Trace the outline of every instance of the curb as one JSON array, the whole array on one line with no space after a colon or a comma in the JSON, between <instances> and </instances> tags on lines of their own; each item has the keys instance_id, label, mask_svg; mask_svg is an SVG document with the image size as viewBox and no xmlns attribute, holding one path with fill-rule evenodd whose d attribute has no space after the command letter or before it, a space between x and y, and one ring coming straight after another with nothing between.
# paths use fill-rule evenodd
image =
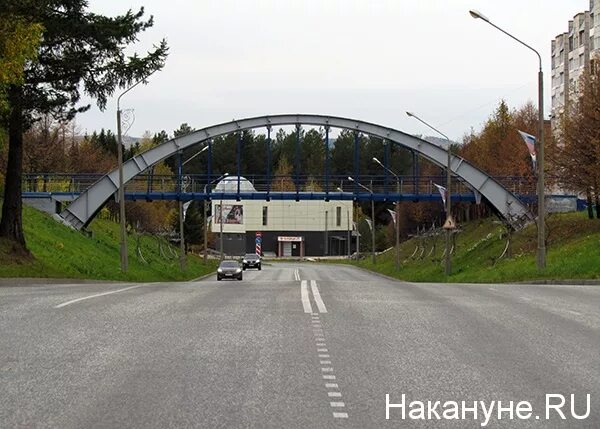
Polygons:
<instances>
[{"instance_id":1,"label":"curb","mask_svg":"<svg viewBox=\"0 0 600 429\"><path fill-rule=\"evenodd\" d=\"M110 280L82 279L77 279L69 278L65 279L61 278L53 278L35 277L31 278L25 277L18 277L16 278L0 278L0 287L34 286L61 285L95 284L106 284L123 283L122 281Z\"/></svg>"},{"instance_id":2,"label":"curb","mask_svg":"<svg viewBox=\"0 0 600 429\"><path fill-rule=\"evenodd\" d=\"M563 285L588 286L593 285L595 286L600 285L600 279L582 279L578 280L574 279L556 280L550 279L543 279L541 280L535 280L513 283L509 284L516 284L547 285Z\"/></svg>"}]
</instances>

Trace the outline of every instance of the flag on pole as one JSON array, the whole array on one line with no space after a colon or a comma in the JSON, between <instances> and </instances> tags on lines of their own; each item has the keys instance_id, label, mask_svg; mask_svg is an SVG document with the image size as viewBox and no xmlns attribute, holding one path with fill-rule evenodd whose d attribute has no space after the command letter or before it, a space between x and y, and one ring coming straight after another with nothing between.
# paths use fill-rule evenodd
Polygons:
<instances>
[{"instance_id":1,"label":"flag on pole","mask_svg":"<svg viewBox=\"0 0 600 429\"><path fill-rule=\"evenodd\" d=\"M434 183L434 185L438 190L440 194L443 201L444 207L446 207L446 203L447 189L444 187L440 185Z\"/></svg>"},{"instance_id":2,"label":"flag on pole","mask_svg":"<svg viewBox=\"0 0 600 429\"><path fill-rule=\"evenodd\" d=\"M189 207L191 203L191 201L189 201L183 204L183 218L185 221L186 214Z\"/></svg>"},{"instance_id":3,"label":"flag on pole","mask_svg":"<svg viewBox=\"0 0 600 429\"><path fill-rule=\"evenodd\" d=\"M534 171L537 170L537 156L535 146L536 142L536 138L533 135L517 130L518 132L521 136L525 143L527 147L532 160L532 163Z\"/></svg>"},{"instance_id":4,"label":"flag on pole","mask_svg":"<svg viewBox=\"0 0 600 429\"><path fill-rule=\"evenodd\" d=\"M396 212L394 210L388 209L388 211L390 214L392 218L394 225L396 225Z\"/></svg>"},{"instance_id":5,"label":"flag on pole","mask_svg":"<svg viewBox=\"0 0 600 429\"><path fill-rule=\"evenodd\" d=\"M481 200L482 196L480 192L474 189L473 190L475 198L476 204L479 205L481 204Z\"/></svg>"}]
</instances>

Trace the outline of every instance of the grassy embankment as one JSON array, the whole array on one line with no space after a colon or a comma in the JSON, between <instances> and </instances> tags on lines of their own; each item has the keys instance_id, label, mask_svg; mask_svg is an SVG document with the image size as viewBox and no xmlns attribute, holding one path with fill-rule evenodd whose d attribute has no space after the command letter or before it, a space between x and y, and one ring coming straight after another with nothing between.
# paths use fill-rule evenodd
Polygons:
<instances>
[{"instance_id":1,"label":"grassy embankment","mask_svg":"<svg viewBox=\"0 0 600 429\"><path fill-rule=\"evenodd\" d=\"M140 239L140 247L145 263L136 254L136 238L130 235L128 239L129 267L127 274L121 274L120 269L119 244L119 225L109 220L97 219L92 222L89 229L93 233L90 237L60 224L45 214L25 205L23 214L24 229L28 247L33 255L33 259L19 257L13 254L8 243L0 241L0 277L37 277L137 281L156 281L189 280L216 270L216 262L211 261L205 266L201 258L188 254L186 273L180 271L178 259L174 253L175 249L169 250L165 241L161 255L156 238L145 236Z\"/></svg>"},{"instance_id":2,"label":"grassy embankment","mask_svg":"<svg viewBox=\"0 0 600 429\"><path fill-rule=\"evenodd\" d=\"M423 259L410 259L417 245L417 239L412 239L401 244L401 270L397 272L395 266L395 249L378 256L378 264L372 265L370 257L353 264L407 281L426 282L510 282L549 279L600 279L600 219L588 220L585 213L570 213L549 216L547 223L548 250L547 257L547 270L538 273L536 262L537 231L535 225L531 225L523 230L513 234L512 245L512 257L498 260L506 245L505 229L489 219L474 222L464 225L456 240L456 250L452 258L452 274L449 278L445 277L442 257L444 249L444 236L438 236L436 244L436 252L427 258L433 246L433 238L427 241Z\"/></svg>"}]
</instances>

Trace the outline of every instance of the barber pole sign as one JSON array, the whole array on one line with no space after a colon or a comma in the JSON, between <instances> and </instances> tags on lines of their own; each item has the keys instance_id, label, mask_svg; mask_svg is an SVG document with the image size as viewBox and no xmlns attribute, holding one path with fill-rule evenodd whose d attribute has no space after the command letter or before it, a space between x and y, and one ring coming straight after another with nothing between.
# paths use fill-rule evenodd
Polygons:
<instances>
[{"instance_id":1,"label":"barber pole sign","mask_svg":"<svg viewBox=\"0 0 600 429\"><path fill-rule=\"evenodd\" d=\"M262 255L262 233L259 231L256 232L255 241L255 253L260 256Z\"/></svg>"}]
</instances>

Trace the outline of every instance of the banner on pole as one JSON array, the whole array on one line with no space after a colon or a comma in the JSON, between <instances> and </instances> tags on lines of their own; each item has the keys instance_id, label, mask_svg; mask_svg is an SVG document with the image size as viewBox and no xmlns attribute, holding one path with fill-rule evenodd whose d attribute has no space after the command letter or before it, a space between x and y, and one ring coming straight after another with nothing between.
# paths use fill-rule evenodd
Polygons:
<instances>
[{"instance_id":1,"label":"banner on pole","mask_svg":"<svg viewBox=\"0 0 600 429\"><path fill-rule=\"evenodd\" d=\"M438 190L438 191L440 194L443 201L444 207L444 208L446 207L447 189L444 187L440 185L434 183L434 185Z\"/></svg>"},{"instance_id":2,"label":"banner on pole","mask_svg":"<svg viewBox=\"0 0 600 429\"><path fill-rule=\"evenodd\" d=\"M394 225L398 224L397 223L396 216L396 212L394 210L388 209L388 211L390 214L392 218Z\"/></svg>"},{"instance_id":3,"label":"banner on pole","mask_svg":"<svg viewBox=\"0 0 600 429\"><path fill-rule=\"evenodd\" d=\"M532 160L532 165L535 172L537 169L537 155L535 147L536 139L533 135L517 130L519 134L520 134L528 149L530 156Z\"/></svg>"}]
</instances>

